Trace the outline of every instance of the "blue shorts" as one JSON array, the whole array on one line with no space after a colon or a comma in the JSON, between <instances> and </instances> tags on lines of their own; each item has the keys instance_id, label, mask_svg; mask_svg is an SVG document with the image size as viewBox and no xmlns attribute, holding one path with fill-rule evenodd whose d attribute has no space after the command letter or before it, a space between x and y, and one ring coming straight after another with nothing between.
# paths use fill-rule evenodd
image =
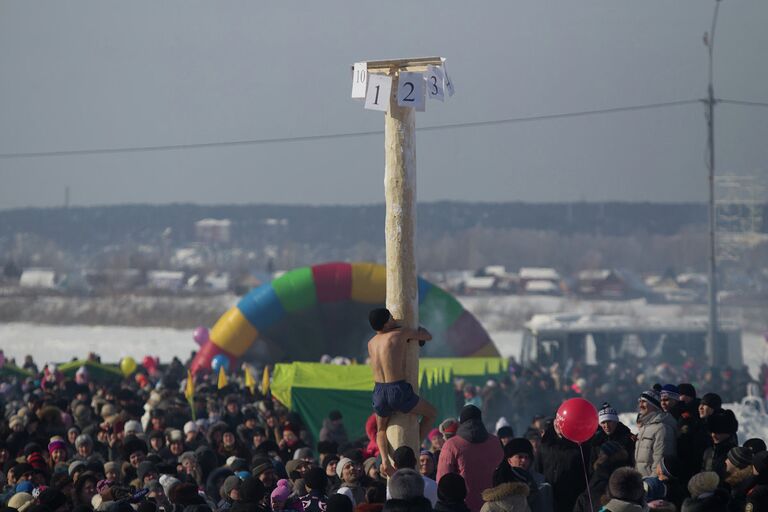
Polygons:
<instances>
[{"instance_id":1,"label":"blue shorts","mask_svg":"<svg viewBox=\"0 0 768 512\"><path fill-rule=\"evenodd\" d=\"M404 380L388 383L376 383L373 392L373 408L376 414L381 417L389 417L395 412L409 413L417 404L420 398L414 393L412 386Z\"/></svg>"}]
</instances>

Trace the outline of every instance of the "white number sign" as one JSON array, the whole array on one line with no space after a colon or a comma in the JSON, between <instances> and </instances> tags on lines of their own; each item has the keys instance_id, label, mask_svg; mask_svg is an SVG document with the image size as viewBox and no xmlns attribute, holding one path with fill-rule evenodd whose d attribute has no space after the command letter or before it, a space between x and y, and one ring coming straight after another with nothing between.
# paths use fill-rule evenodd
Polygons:
<instances>
[{"instance_id":1,"label":"white number sign","mask_svg":"<svg viewBox=\"0 0 768 512\"><path fill-rule=\"evenodd\" d=\"M362 99L366 97L366 88L368 76L367 67L367 62L358 62L354 64L353 71L353 83L351 97L354 99Z\"/></svg>"},{"instance_id":2,"label":"white number sign","mask_svg":"<svg viewBox=\"0 0 768 512\"><path fill-rule=\"evenodd\" d=\"M444 101L444 76L442 68L435 66L428 66L426 71L427 89L427 93L430 98Z\"/></svg>"},{"instance_id":3,"label":"white number sign","mask_svg":"<svg viewBox=\"0 0 768 512\"><path fill-rule=\"evenodd\" d=\"M419 111L425 109L425 81L423 73L409 72L400 72L397 95L397 101L399 106L406 107L412 107Z\"/></svg>"},{"instance_id":4,"label":"white number sign","mask_svg":"<svg viewBox=\"0 0 768 512\"><path fill-rule=\"evenodd\" d=\"M365 109L382 111L386 112L389 108L392 80L390 76L381 74L373 74L368 76L367 92L365 98Z\"/></svg>"}]
</instances>

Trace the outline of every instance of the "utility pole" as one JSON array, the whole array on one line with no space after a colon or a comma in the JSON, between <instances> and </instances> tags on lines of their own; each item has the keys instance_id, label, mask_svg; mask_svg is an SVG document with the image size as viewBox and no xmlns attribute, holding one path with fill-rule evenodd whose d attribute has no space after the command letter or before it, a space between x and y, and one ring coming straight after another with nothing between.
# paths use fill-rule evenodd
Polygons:
<instances>
[{"instance_id":1,"label":"utility pole","mask_svg":"<svg viewBox=\"0 0 768 512\"><path fill-rule=\"evenodd\" d=\"M385 110L385 176L384 181L386 210L385 229L386 269L386 306L395 318L408 328L418 328L418 289L415 253L416 209L416 171L415 108L402 105L397 98L402 85L410 85L410 92L420 85L401 80L403 73L421 73L442 65L444 61L438 57L425 58L373 61L366 62L367 81L374 75L385 75L391 79L390 93L381 110ZM412 414L395 413L390 419L387 430L388 441L392 447L391 453L400 446L408 445L417 453L420 445L418 419ZM418 394L419 347L418 343L410 343L406 349L406 379ZM372 84L368 81L363 89L371 92ZM375 99L377 106L380 100L377 86ZM424 81L425 77L419 75L418 79Z\"/></svg>"},{"instance_id":2,"label":"utility pole","mask_svg":"<svg viewBox=\"0 0 768 512\"><path fill-rule=\"evenodd\" d=\"M717 19L719 10L720 0L715 0L715 8L710 33L705 33L704 42L708 49L708 95L706 101L707 108L708 148L708 170L709 202L708 206L709 224L708 299L708 330L706 344L706 349L709 365L714 366L718 363L716 355L718 326L716 264L716 232L715 189L715 150L714 127L714 109L716 101L714 96L713 75L713 54Z\"/></svg>"}]
</instances>

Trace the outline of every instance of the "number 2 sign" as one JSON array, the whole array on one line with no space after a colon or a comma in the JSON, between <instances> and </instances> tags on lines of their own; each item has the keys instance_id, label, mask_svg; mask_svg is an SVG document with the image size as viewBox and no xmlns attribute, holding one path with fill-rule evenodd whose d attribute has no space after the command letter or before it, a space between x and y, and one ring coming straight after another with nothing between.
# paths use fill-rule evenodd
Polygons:
<instances>
[{"instance_id":1,"label":"number 2 sign","mask_svg":"<svg viewBox=\"0 0 768 512\"><path fill-rule=\"evenodd\" d=\"M412 107L419 111L425 109L425 81L423 73L411 72L400 72L399 77L397 96L397 102L400 107Z\"/></svg>"}]
</instances>

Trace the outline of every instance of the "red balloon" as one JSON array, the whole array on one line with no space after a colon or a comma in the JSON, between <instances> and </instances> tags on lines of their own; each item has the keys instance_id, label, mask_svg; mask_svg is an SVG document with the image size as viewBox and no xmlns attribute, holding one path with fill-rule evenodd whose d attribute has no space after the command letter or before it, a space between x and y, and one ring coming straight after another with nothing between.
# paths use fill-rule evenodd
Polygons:
<instances>
[{"instance_id":1,"label":"red balloon","mask_svg":"<svg viewBox=\"0 0 768 512\"><path fill-rule=\"evenodd\" d=\"M564 402L560 407L557 412L555 420L555 425L564 437L569 440L579 444L585 442L590 439L595 435L598 425L598 413L595 407L588 401L582 398L573 398Z\"/></svg>"}]
</instances>

